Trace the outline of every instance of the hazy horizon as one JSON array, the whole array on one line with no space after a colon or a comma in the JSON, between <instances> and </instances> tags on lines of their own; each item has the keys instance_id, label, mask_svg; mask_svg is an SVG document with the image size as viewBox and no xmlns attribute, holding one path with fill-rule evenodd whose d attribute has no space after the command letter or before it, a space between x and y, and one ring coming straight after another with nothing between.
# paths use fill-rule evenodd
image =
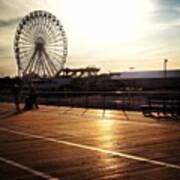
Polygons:
<instances>
[{"instance_id":1,"label":"hazy horizon","mask_svg":"<svg viewBox=\"0 0 180 180\"><path fill-rule=\"evenodd\" d=\"M16 62L14 57L13 44L16 28L19 22L25 15L34 10L45 10L50 12L56 16L61 22L66 32L68 40L68 58L65 67L76 68L80 67L95 66L101 68L101 72L111 72L128 71L130 67L135 67L135 70L162 70L164 59L168 59L167 69L180 69L180 54L180 39L178 38L180 34L180 1L176 0L129 0L125 1L121 0L97 0L75 0L77 1L69 0L41 0L37 1L33 0L18 0L10 1L0 0L0 5L1 9L0 14L0 74L13 75L17 74Z\"/></svg>"}]
</instances>

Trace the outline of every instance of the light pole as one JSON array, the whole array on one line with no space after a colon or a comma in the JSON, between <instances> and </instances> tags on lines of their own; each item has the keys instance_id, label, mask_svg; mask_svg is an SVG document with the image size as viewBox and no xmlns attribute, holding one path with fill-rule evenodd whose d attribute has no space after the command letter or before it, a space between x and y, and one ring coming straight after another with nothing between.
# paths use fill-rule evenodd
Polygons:
<instances>
[{"instance_id":1,"label":"light pole","mask_svg":"<svg viewBox=\"0 0 180 180\"><path fill-rule=\"evenodd\" d=\"M167 65L168 59L164 59L164 82L165 90L167 87Z\"/></svg>"},{"instance_id":2,"label":"light pole","mask_svg":"<svg viewBox=\"0 0 180 180\"><path fill-rule=\"evenodd\" d=\"M131 96L131 92L128 92L129 106L133 106L134 105L133 96ZM131 87L130 91L135 91L136 87L135 89L136 86L135 84L136 84L134 79L133 78L132 76L131 78L131 85L130 89ZM135 71L135 67L131 66L130 68L129 66L129 71L132 72L133 72L134 69ZM133 75L133 74L132 73L132 75Z\"/></svg>"},{"instance_id":3,"label":"light pole","mask_svg":"<svg viewBox=\"0 0 180 180\"><path fill-rule=\"evenodd\" d=\"M131 71L135 69L135 67L129 67L130 72Z\"/></svg>"},{"instance_id":4,"label":"light pole","mask_svg":"<svg viewBox=\"0 0 180 180\"><path fill-rule=\"evenodd\" d=\"M164 77L166 80L167 76L167 65L168 59L164 59Z\"/></svg>"},{"instance_id":5,"label":"light pole","mask_svg":"<svg viewBox=\"0 0 180 180\"><path fill-rule=\"evenodd\" d=\"M132 78L131 81L131 89L132 87L134 91L135 87L135 83L132 77L130 78ZM129 71L130 73L134 71L132 70L135 70L135 67L131 66L130 68L129 66Z\"/></svg>"}]
</instances>

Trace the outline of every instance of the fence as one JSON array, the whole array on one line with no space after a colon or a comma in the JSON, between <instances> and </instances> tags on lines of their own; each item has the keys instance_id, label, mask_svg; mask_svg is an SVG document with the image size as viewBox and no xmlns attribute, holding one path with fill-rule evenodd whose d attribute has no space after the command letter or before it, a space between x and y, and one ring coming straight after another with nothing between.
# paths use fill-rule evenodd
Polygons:
<instances>
[{"instance_id":1,"label":"fence","mask_svg":"<svg viewBox=\"0 0 180 180\"><path fill-rule=\"evenodd\" d=\"M131 91L118 91L114 92L106 91L38 91L37 93L38 99L38 103L41 104L50 105L65 106L78 107L93 108L114 109L122 109L135 110L139 110L141 105L144 104L148 96L156 95L157 96L161 95L170 97L171 96L179 98L180 97L180 93L176 91L168 91L170 92L164 91ZM13 98L13 97L10 91L6 91L2 92L1 90L0 95L0 102L12 102ZM20 101L24 102L27 95L28 95L27 91L22 91Z\"/></svg>"}]
</instances>

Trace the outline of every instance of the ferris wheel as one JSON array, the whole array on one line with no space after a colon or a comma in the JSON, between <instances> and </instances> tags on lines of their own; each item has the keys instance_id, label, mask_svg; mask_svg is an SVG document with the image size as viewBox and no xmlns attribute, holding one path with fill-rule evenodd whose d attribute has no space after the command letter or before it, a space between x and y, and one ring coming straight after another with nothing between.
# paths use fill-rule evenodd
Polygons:
<instances>
[{"instance_id":1,"label":"ferris wheel","mask_svg":"<svg viewBox=\"0 0 180 180\"><path fill-rule=\"evenodd\" d=\"M51 77L55 76L58 72L62 70L66 61L67 53L67 41L65 32L61 23L55 16L48 12L37 10L39 11L34 11L24 17L20 22L17 28L15 35L14 46L15 56L17 63L19 76L26 76L26 75L42 77Z\"/></svg>"}]
</instances>

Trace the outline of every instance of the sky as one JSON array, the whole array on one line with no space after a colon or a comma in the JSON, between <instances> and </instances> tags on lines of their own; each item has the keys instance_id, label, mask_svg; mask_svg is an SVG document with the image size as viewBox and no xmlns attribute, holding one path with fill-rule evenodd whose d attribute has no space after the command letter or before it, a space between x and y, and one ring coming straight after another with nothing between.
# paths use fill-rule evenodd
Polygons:
<instances>
[{"instance_id":1,"label":"sky","mask_svg":"<svg viewBox=\"0 0 180 180\"><path fill-rule=\"evenodd\" d=\"M75 68L91 66L95 66L101 68L101 72L113 72L130 71L130 67L134 67L134 70L159 70L163 69L163 65L164 59L168 59L167 65L168 69L180 69L180 0L37 0L0 0L0 75L17 75L17 67L13 49L14 36L19 22L25 15L34 10L45 10L55 15L61 22L66 32L68 41L68 55L65 67Z\"/></svg>"}]
</instances>

